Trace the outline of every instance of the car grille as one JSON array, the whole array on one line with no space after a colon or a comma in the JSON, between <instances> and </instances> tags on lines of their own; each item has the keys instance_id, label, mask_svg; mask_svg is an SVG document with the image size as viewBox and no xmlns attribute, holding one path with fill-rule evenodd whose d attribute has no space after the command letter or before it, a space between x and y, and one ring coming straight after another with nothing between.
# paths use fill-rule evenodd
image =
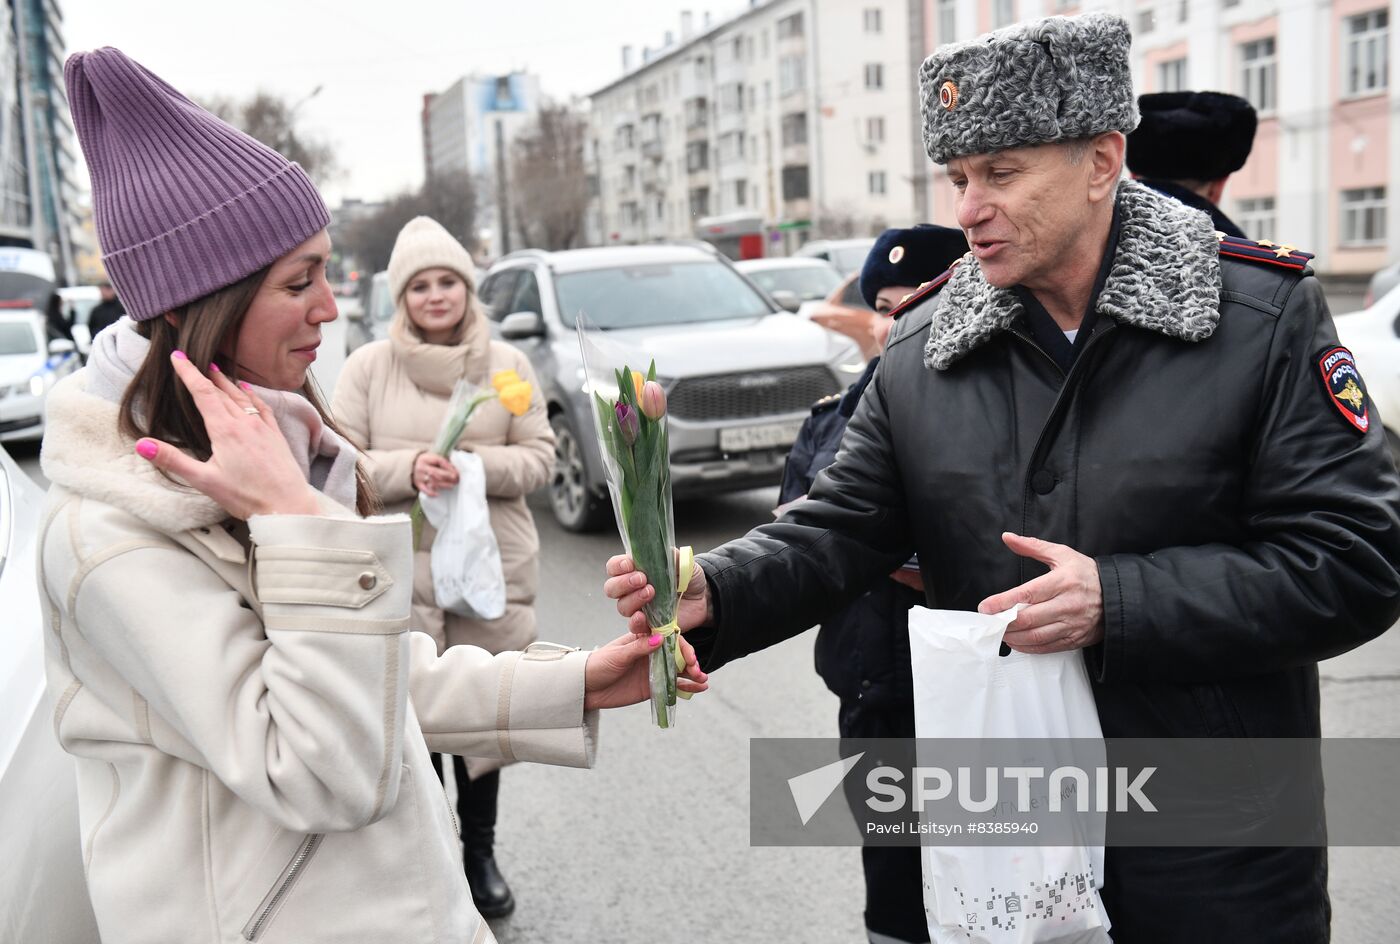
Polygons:
<instances>
[{"instance_id":1,"label":"car grille","mask_svg":"<svg viewBox=\"0 0 1400 944\"><path fill-rule=\"evenodd\" d=\"M839 384L828 368L814 365L805 367L769 370L684 379L678 382L668 396L668 412L678 419L697 421L741 419L806 412L817 399L839 391Z\"/></svg>"}]
</instances>

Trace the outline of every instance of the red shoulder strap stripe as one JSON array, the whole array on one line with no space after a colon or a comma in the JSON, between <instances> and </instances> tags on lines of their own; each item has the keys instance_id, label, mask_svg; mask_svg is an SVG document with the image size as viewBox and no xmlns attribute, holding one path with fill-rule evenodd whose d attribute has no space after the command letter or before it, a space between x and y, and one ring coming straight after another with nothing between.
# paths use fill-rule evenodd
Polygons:
<instances>
[{"instance_id":1,"label":"red shoulder strap stripe","mask_svg":"<svg viewBox=\"0 0 1400 944\"><path fill-rule=\"evenodd\" d=\"M1306 268L1307 260L1300 261L1295 259L1280 257L1268 258L1264 256L1230 251L1223 247L1220 251L1220 255L1269 265L1273 265L1300 271Z\"/></svg>"},{"instance_id":2,"label":"red shoulder strap stripe","mask_svg":"<svg viewBox=\"0 0 1400 944\"><path fill-rule=\"evenodd\" d=\"M890 317L897 318L910 308L918 303L949 280L961 260L957 260L944 272L931 281L927 283L899 303L890 313Z\"/></svg>"}]
</instances>

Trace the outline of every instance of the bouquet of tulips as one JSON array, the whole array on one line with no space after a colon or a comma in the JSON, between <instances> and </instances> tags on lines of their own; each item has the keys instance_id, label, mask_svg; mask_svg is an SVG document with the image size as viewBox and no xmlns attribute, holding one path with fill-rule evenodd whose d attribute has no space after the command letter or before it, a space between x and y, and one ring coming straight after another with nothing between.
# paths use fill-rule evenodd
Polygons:
<instances>
[{"instance_id":1,"label":"bouquet of tulips","mask_svg":"<svg viewBox=\"0 0 1400 944\"><path fill-rule=\"evenodd\" d=\"M532 396L532 385L521 378L515 370L504 370L493 374L490 388L481 388L463 378L456 383L446 413L435 438L432 452L447 459L455 447L471 417L479 406L490 400L497 400L514 416L521 416L528 410ZM410 514L415 551L419 547L424 517L421 500L415 499Z\"/></svg>"},{"instance_id":2,"label":"bouquet of tulips","mask_svg":"<svg viewBox=\"0 0 1400 944\"><path fill-rule=\"evenodd\" d=\"M666 393L657 380L654 360L645 377L626 366L613 370L610 380L593 372L604 356L585 338L581 323L578 336L590 382L591 400L611 497L624 547L656 591L644 610L651 631L663 635L663 644L650 654L649 673L653 721L662 729L674 726L677 699L690 696L676 687L677 672L684 667L676 616L679 600L691 573L693 561L689 547L674 553L674 527L666 418Z\"/></svg>"}]
</instances>

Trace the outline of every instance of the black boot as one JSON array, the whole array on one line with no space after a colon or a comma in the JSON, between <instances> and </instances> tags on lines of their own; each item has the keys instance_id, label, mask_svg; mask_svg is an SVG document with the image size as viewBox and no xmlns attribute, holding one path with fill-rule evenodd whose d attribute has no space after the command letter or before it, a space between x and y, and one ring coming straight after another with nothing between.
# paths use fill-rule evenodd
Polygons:
<instances>
[{"instance_id":1,"label":"black boot","mask_svg":"<svg viewBox=\"0 0 1400 944\"><path fill-rule=\"evenodd\" d=\"M464 849L464 868L475 905L484 918L504 917L514 911L515 903L509 886L497 867L493 851L499 784L499 770L468 782L464 759L454 756L454 772L458 786L458 809Z\"/></svg>"}]
</instances>

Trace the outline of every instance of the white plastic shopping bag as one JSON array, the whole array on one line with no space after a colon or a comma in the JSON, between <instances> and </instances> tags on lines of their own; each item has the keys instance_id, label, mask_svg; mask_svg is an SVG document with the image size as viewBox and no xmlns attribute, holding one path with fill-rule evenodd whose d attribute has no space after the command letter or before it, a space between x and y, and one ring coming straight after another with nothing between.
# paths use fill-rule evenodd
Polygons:
<instances>
[{"instance_id":1,"label":"white plastic shopping bag","mask_svg":"<svg viewBox=\"0 0 1400 944\"><path fill-rule=\"evenodd\" d=\"M1081 652L998 655L1006 626L1015 618L1014 609L995 615L915 608L908 613L917 734L921 744L919 764L925 764L924 745L927 739L1022 739L996 742L1000 751L1015 751L1022 742L1042 753L1066 742L1039 739L1103 739L1097 712ZM1086 841L1074 846L924 845L921 850L926 910L932 944L1022 944L1107 942L1110 923L1097 892L1103 881L1103 847Z\"/></svg>"},{"instance_id":2,"label":"white plastic shopping bag","mask_svg":"<svg viewBox=\"0 0 1400 944\"><path fill-rule=\"evenodd\" d=\"M436 531L431 553L431 569L436 603L442 609L462 616L488 620L499 618L505 614L506 590L498 544L491 525L485 492L485 473L480 457L464 451L452 451L450 459L461 478L456 486L433 497L419 494L423 512Z\"/></svg>"}]
</instances>

